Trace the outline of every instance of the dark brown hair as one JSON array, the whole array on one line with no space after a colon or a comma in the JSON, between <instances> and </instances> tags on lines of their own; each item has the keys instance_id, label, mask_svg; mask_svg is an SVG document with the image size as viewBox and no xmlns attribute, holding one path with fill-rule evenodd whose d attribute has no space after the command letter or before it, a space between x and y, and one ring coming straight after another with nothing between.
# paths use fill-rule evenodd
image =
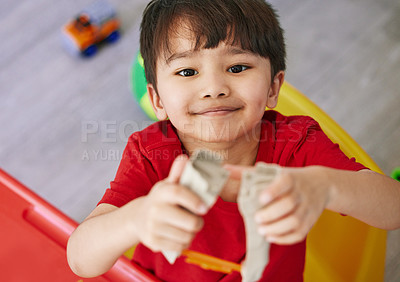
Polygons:
<instances>
[{"instance_id":1,"label":"dark brown hair","mask_svg":"<svg viewBox=\"0 0 400 282\"><path fill-rule=\"evenodd\" d=\"M243 48L270 60L272 77L278 72L286 68L285 59L286 55L283 31L280 26L277 15L271 5L261 0L152 0L145 9L141 25L140 44L140 50L143 57L147 82L152 84L156 87L157 80L156 75L156 63L160 55L167 55L170 51L169 38L178 28L182 21L189 26L195 40L194 49L207 48L216 48L220 42L228 41L231 45L237 45Z\"/></svg>"}]
</instances>

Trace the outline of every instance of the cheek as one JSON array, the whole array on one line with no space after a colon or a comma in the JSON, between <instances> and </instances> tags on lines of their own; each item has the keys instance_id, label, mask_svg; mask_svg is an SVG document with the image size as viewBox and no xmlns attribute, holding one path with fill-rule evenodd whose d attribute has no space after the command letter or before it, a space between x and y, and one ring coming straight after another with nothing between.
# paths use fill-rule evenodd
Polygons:
<instances>
[{"instance_id":1,"label":"cheek","mask_svg":"<svg viewBox=\"0 0 400 282\"><path fill-rule=\"evenodd\" d=\"M180 108L184 102L184 98L186 95L178 88L180 87L174 87L174 85L172 84L164 85L166 84L160 84L159 91L160 98L166 110L172 111L170 110Z\"/></svg>"},{"instance_id":2,"label":"cheek","mask_svg":"<svg viewBox=\"0 0 400 282\"><path fill-rule=\"evenodd\" d=\"M245 93L243 94L246 95L246 101L250 102L254 104L258 104L258 106L266 105L267 100L268 98L268 94L270 87L270 85L268 79L263 76L257 75L250 80L245 84L240 85L242 89L241 93Z\"/></svg>"},{"instance_id":3,"label":"cheek","mask_svg":"<svg viewBox=\"0 0 400 282\"><path fill-rule=\"evenodd\" d=\"M251 92L247 99L248 102L251 103L251 107L255 109L259 109L262 110L266 107L268 98L268 90L265 86L261 85L257 85L256 87L252 88Z\"/></svg>"}]
</instances>

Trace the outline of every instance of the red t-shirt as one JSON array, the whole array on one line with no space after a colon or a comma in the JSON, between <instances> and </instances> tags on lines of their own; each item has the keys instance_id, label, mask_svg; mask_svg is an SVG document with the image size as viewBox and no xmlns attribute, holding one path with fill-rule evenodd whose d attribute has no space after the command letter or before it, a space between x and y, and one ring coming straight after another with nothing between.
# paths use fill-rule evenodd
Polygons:
<instances>
[{"instance_id":1,"label":"red t-shirt","mask_svg":"<svg viewBox=\"0 0 400 282\"><path fill-rule=\"evenodd\" d=\"M263 117L259 148L256 161L260 161L292 167L302 167L312 165L320 165L339 169L352 170L362 170L364 166L347 157L322 131L316 121L309 117L301 116L286 117L274 111L266 111ZM176 156L185 152L183 147L170 121L160 121L139 132L135 132L130 137L114 181L99 203L107 203L120 207L138 197L148 194L155 183L167 177L171 166ZM219 197L217 202L204 217L204 227L196 236L191 244L190 249L224 259L239 263L243 261L245 254L245 233L244 224L236 203L226 202ZM133 261L153 273L162 280L169 281L241 281L240 273L236 272L227 275L222 273L204 270L198 266L186 263L182 257L178 258L171 266L161 253L154 253L142 244L139 244L135 250ZM305 260L305 240L300 243L286 246L271 244L268 264L260 281L303 281L303 275Z\"/></svg>"}]
</instances>

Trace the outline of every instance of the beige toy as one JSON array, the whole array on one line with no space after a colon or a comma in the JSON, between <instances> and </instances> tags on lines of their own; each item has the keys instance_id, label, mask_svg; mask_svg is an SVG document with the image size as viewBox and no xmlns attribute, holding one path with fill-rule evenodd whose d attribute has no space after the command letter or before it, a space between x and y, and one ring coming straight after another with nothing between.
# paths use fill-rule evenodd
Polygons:
<instances>
[{"instance_id":1,"label":"beige toy","mask_svg":"<svg viewBox=\"0 0 400 282\"><path fill-rule=\"evenodd\" d=\"M269 243L257 231L257 225L254 219L255 212L262 207L259 200L259 195L274 179L279 172L279 166L275 165L269 165L260 162L256 164L255 170L243 171L240 189L237 202L241 214L245 223L246 239L246 256L241 268L242 281L249 282L259 280L269 260Z\"/></svg>"},{"instance_id":2,"label":"beige toy","mask_svg":"<svg viewBox=\"0 0 400 282\"><path fill-rule=\"evenodd\" d=\"M229 172L221 167L221 158L218 154L208 151L200 150L195 152L186 165L180 179L180 184L190 189L198 195L204 202L208 208L212 207L216 201L229 176ZM181 254L171 251L162 251L167 260L172 264L174 263L176 259Z\"/></svg>"},{"instance_id":3,"label":"beige toy","mask_svg":"<svg viewBox=\"0 0 400 282\"><path fill-rule=\"evenodd\" d=\"M243 171L240 189L237 200L239 209L244 221L246 234L246 257L241 266L241 274L244 282L256 281L261 278L263 272L269 260L269 244L257 231L257 225L254 219L255 212L262 207L259 201L259 194L263 190L270 184L279 172L279 166L275 165L268 165L264 163L257 163L254 170ZM194 153L190 160L185 167L180 180L180 184L187 187L196 193L206 204L210 208L214 205L229 176L229 172L221 167L221 159L217 153L201 150ZM172 265L180 254L175 252L167 251L163 251L164 256Z\"/></svg>"}]
</instances>

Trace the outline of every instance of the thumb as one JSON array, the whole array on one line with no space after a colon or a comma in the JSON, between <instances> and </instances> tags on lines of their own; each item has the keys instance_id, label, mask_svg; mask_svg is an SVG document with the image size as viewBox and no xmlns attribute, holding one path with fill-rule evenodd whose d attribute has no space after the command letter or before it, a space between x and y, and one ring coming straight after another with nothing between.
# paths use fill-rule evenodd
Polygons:
<instances>
[{"instance_id":1,"label":"thumb","mask_svg":"<svg viewBox=\"0 0 400 282\"><path fill-rule=\"evenodd\" d=\"M166 180L169 183L179 183L179 180L182 173L187 162L188 162L188 158L187 155L183 154L177 156L172 165L168 176Z\"/></svg>"},{"instance_id":2,"label":"thumb","mask_svg":"<svg viewBox=\"0 0 400 282\"><path fill-rule=\"evenodd\" d=\"M284 173L283 171L277 175L273 181L269 184L268 189L266 189L261 193L260 198L261 203L266 204L267 204L277 198L287 193L293 189L293 184L294 186L293 180L290 174L285 171Z\"/></svg>"}]
</instances>

